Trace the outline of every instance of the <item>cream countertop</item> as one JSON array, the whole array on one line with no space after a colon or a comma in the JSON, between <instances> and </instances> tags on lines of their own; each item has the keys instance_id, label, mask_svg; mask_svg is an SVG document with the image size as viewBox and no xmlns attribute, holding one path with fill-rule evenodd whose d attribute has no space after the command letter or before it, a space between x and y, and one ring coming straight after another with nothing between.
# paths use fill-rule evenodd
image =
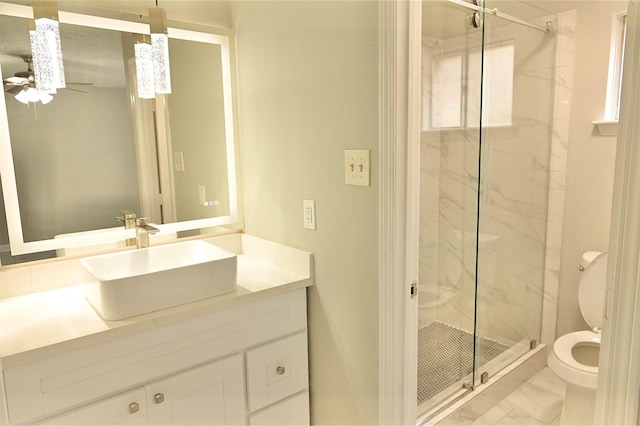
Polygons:
<instances>
[{"instance_id":1,"label":"cream countertop","mask_svg":"<svg viewBox=\"0 0 640 426\"><path fill-rule=\"evenodd\" d=\"M117 321L104 321L84 298L85 287L81 284L0 300L0 363L4 369L34 361L88 345L110 340L231 307L306 287L312 285L311 264L311 254L243 234L238 234L206 240L238 254L237 289L233 292L199 301Z\"/></svg>"}]
</instances>

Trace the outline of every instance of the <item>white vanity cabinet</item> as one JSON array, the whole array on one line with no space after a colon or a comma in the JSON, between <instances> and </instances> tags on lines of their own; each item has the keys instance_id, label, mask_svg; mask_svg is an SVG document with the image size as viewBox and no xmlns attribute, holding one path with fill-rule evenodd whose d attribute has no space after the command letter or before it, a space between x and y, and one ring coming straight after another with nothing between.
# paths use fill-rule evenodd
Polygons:
<instances>
[{"instance_id":1,"label":"white vanity cabinet","mask_svg":"<svg viewBox=\"0 0 640 426\"><path fill-rule=\"evenodd\" d=\"M244 387L242 357L236 354L232 357L188 370L126 393L100 401L59 416L48 419L41 423L47 425L148 425L240 425L245 423Z\"/></svg>"},{"instance_id":2,"label":"white vanity cabinet","mask_svg":"<svg viewBox=\"0 0 640 426\"><path fill-rule=\"evenodd\" d=\"M115 424L187 425L196 424L309 424L306 304L306 289L301 289L235 305L225 309L199 315L190 315L179 321L154 318L158 326L142 331L83 345L74 344L73 349L3 369L10 424L110 425Z\"/></svg>"}]
</instances>

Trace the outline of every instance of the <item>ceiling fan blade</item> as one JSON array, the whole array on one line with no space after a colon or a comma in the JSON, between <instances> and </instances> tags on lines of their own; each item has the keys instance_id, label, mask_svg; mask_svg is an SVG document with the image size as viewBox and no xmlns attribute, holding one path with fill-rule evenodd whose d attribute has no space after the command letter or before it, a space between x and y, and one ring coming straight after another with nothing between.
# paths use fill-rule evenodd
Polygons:
<instances>
[{"instance_id":1,"label":"ceiling fan blade","mask_svg":"<svg viewBox=\"0 0 640 426\"><path fill-rule=\"evenodd\" d=\"M6 90L7 93L16 94L17 94L24 89L22 88L24 87L15 85L14 86Z\"/></svg>"},{"instance_id":2,"label":"ceiling fan blade","mask_svg":"<svg viewBox=\"0 0 640 426\"><path fill-rule=\"evenodd\" d=\"M27 79L19 77L14 76L12 77L8 77L2 80L5 82L16 84L24 84L29 82Z\"/></svg>"},{"instance_id":3,"label":"ceiling fan blade","mask_svg":"<svg viewBox=\"0 0 640 426\"><path fill-rule=\"evenodd\" d=\"M88 93L87 91L76 89L68 87L66 87L62 89L69 90L82 93ZM69 84L68 82L67 84Z\"/></svg>"}]
</instances>

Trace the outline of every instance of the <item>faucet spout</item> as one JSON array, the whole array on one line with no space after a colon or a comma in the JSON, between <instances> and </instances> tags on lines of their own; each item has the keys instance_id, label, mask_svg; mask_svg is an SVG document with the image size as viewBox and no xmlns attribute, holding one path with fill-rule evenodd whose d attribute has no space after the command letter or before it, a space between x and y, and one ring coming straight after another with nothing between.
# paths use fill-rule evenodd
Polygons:
<instances>
[{"instance_id":1,"label":"faucet spout","mask_svg":"<svg viewBox=\"0 0 640 426\"><path fill-rule=\"evenodd\" d=\"M131 229L136 227L136 213L132 212L128 210L123 210L119 212L123 215L115 218L124 223L125 229ZM136 239L132 238L128 238L126 241L126 246L131 246L136 245Z\"/></svg>"},{"instance_id":2,"label":"faucet spout","mask_svg":"<svg viewBox=\"0 0 640 426\"><path fill-rule=\"evenodd\" d=\"M145 248L149 247L149 234L154 234L159 232L160 230L146 223L146 218L140 218L136 220L136 234L137 248Z\"/></svg>"}]
</instances>

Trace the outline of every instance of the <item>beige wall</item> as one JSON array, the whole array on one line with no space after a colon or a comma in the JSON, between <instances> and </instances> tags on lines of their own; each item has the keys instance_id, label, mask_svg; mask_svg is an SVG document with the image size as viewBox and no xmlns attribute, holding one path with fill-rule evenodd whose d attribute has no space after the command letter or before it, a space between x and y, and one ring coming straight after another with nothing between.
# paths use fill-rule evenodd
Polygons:
<instances>
[{"instance_id":1,"label":"beige wall","mask_svg":"<svg viewBox=\"0 0 640 426\"><path fill-rule=\"evenodd\" d=\"M557 336L573 331L588 328L580 314L577 300L578 282L580 274L578 268L582 252L590 250L607 250L608 243L613 184L616 137L601 137L591 121L602 119L604 114L612 20L614 13L626 10L626 1L592 1L588 2L575 2L577 13L576 48L573 99L572 103L567 166L566 193L562 245L557 332Z\"/></svg>"},{"instance_id":2,"label":"beige wall","mask_svg":"<svg viewBox=\"0 0 640 426\"><path fill-rule=\"evenodd\" d=\"M308 292L312 421L316 424L376 424L378 416L378 183L378 27L378 4L372 1L314 1L296 2L243 1L232 3L231 13L237 40L246 232L314 252L315 284ZM371 149L372 187L357 187L344 185L344 149ZM317 231L303 229L302 199L315 199L317 212Z\"/></svg>"}]
</instances>

